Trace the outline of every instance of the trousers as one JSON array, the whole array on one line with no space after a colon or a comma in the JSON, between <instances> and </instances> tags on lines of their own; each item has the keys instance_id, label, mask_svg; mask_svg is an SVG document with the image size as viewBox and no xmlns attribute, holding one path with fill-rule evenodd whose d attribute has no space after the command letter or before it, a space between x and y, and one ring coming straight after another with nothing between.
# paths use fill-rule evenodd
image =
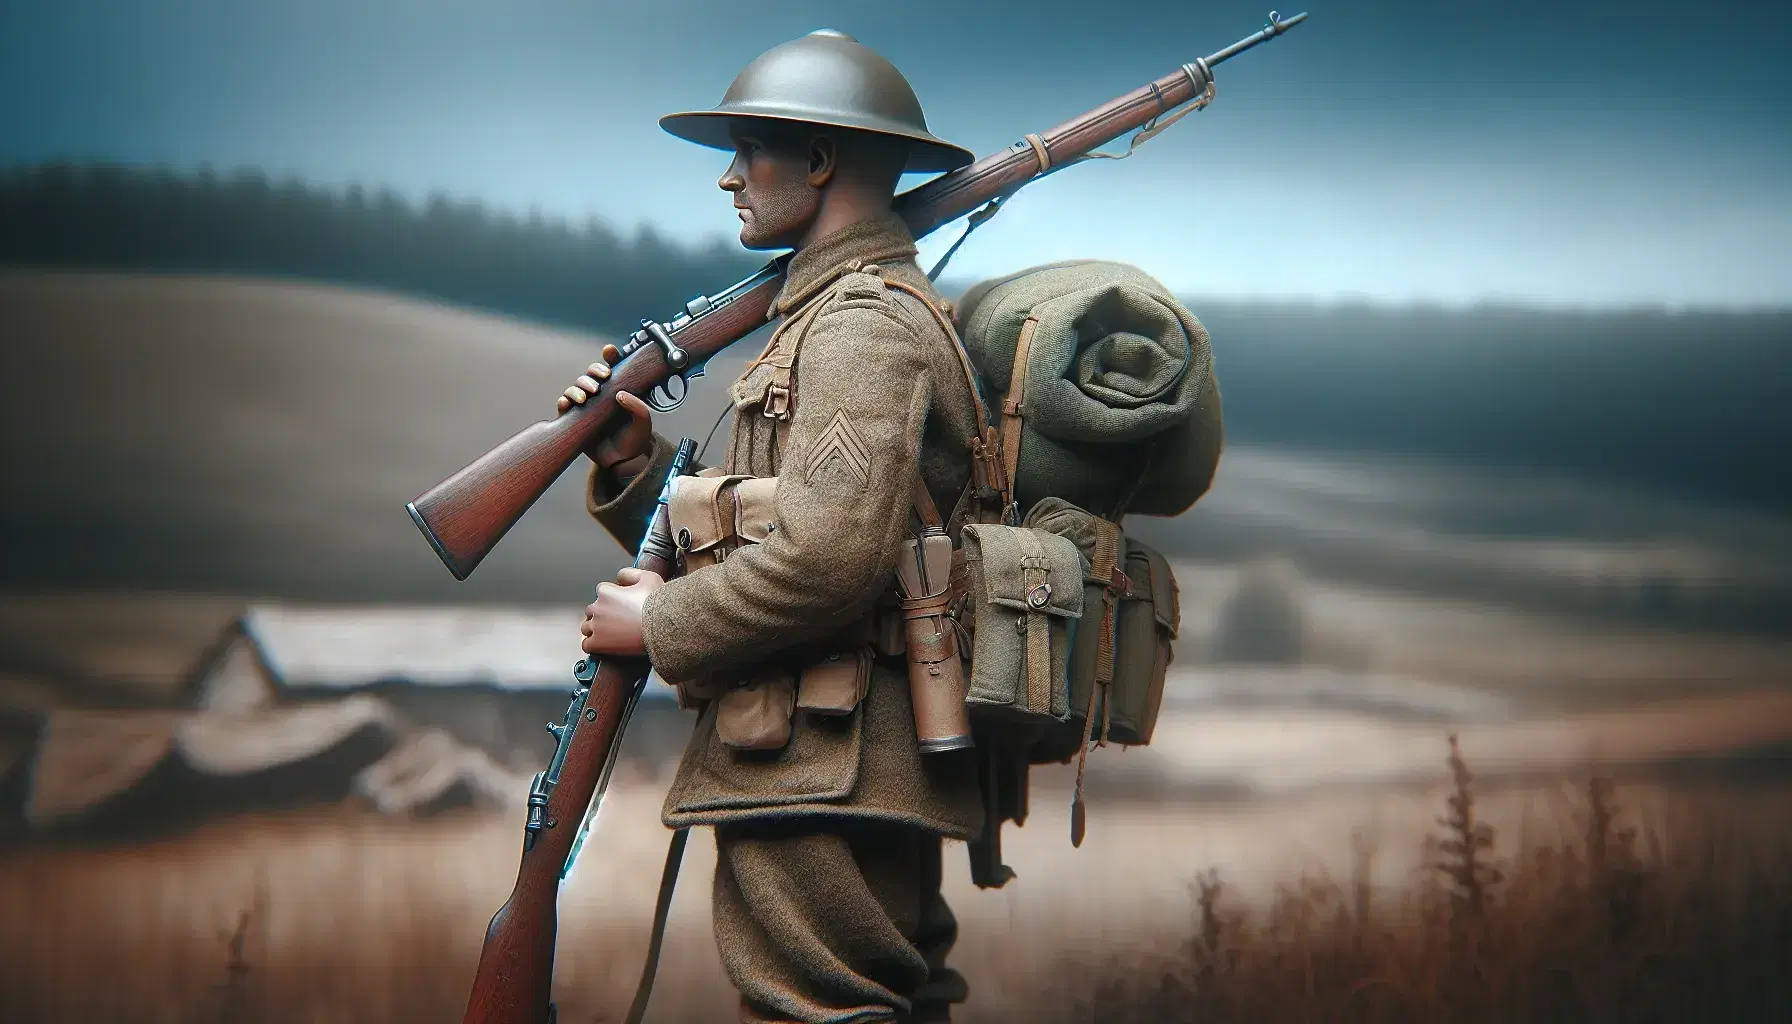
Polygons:
<instances>
[{"instance_id":1,"label":"trousers","mask_svg":"<svg viewBox=\"0 0 1792 1024\"><path fill-rule=\"evenodd\" d=\"M950 1006L967 998L967 983L944 962L957 936L957 922L941 894L942 837L909 825L849 819L796 818L727 823L716 826L717 863L713 889L714 934L724 969L740 995L740 1019L746 1024L866 1024L889 1021L936 1024L949 1021Z\"/></svg>"}]
</instances>

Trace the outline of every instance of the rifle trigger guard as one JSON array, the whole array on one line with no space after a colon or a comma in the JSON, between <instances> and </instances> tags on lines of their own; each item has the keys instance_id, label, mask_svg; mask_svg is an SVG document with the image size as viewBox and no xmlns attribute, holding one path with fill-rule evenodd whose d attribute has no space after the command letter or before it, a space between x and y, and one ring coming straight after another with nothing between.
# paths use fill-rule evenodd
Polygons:
<instances>
[{"instance_id":1,"label":"rifle trigger guard","mask_svg":"<svg viewBox=\"0 0 1792 1024\"><path fill-rule=\"evenodd\" d=\"M674 373L663 383L654 387L645 400L655 412L668 413L680 407L689 396L690 384L685 373ZM694 371L689 375L696 376L701 375L701 371ZM675 381L677 386L673 387Z\"/></svg>"}]
</instances>

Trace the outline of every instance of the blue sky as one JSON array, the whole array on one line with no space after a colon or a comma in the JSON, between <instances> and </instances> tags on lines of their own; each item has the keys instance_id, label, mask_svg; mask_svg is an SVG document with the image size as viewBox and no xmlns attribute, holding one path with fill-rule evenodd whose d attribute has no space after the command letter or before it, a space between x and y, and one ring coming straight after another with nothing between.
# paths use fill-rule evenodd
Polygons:
<instances>
[{"instance_id":1,"label":"blue sky","mask_svg":"<svg viewBox=\"0 0 1792 1024\"><path fill-rule=\"evenodd\" d=\"M1314 0L1309 23L1222 68L1217 102L1120 164L1092 163L1031 188L959 255L954 277L1006 272L1019 264L1081 255L1127 259L1192 295L1466 303L1488 298L1561 305L1780 306L1792 304L1792 128L1783 108L1792 95L1792 17L1781 4L1659 4ZM982 153L997 149L1233 41L1261 25L1268 2L1079 3L791 1L747 7L704 0L629 3L469 0L61 0L7 5L0 15L0 165L69 157L264 170L320 183L386 185L418 198L438 189L512 210L658 226L693 241L733 229L726 198L714 188L722 158L661 133L658 114L714 102L737 70L763 49L817 27L840 27L892 58L916 84L935 132Z\"/></svg>"}]
</instances>

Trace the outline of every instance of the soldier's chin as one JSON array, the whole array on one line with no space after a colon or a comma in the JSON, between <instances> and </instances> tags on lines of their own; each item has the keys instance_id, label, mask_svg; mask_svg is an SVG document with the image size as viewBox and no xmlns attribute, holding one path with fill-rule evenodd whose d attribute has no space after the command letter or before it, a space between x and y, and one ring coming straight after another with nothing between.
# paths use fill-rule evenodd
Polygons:
<instances>
[{"instance_id":1,"label":"soldier's chin","mask_svg":"<svg viewBox=\"0 0 1792 1024\"><path fill-rule=\"evenodd\" d=\"M749 217L743 216L743 224L739 236L740 242L744 248L751 250L766 250L789 247L781 240L784 233L766 230L760 227Z\"/></svg>"}]
</instances>

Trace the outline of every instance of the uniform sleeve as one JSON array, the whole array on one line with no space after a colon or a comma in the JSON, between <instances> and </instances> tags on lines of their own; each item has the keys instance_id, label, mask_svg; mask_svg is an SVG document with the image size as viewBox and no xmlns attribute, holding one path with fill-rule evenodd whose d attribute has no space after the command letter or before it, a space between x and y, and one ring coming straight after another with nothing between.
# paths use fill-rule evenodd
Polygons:
<instances>
[{"instance_id":1,"label":"uniform sleeve","mask_svg":"<svg viewBox=\"0 0 1792 1024\"><path fill-rule=\"evenodd\" d=\"M795 371L793 412L778 474L773 528L764 542L744 547L722 561L668 583L644 603L643 627L648 653L663 678L679 679L732 668L785 648L829 635L865 612L888 585L907 526L932 386L931 373L912 325L877 284L878 297L837 301L819 316L802 342Z\"/></svg>"},{"instance_id":2,"label":"uniform sleeve","mask_svg":"<svg viewBox=\"0 0 1792 1024\"><path fill-rule=\"evenodd\" d=\"M586 498L587 510L628 552L637 552L666 479L675 453L675 443L656 433L652 439L652 447L648 465L625 484L620 484L611 473L594 464L589 473ZM703 467L693 464L686 472L694 474Z\"/></svg>"}]
</instances>

